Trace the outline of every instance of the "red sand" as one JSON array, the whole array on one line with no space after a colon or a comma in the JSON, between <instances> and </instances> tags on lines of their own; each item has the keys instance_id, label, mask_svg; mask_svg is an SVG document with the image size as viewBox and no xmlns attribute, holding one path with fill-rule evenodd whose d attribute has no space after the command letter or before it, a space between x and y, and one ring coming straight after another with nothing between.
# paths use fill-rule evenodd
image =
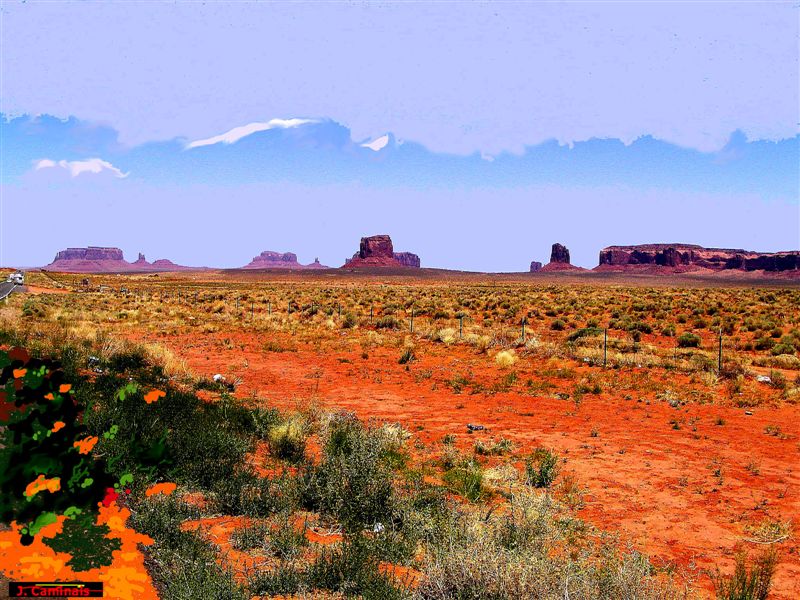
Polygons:
<instances>
[{"instance_id":1,"label":"red sand","mask_svg":"<svg viewBox=\"0 0 800 600\"><path fill-rule=\"evenodd\" d=\"M634 387L626 394L585 395L580 405L552 397L558 386L546 395L528 395L519 383L511 391L488 394L454 393L446 382L461 372L489 387L505 374L488 355L478 355L471 349L417 341L416 360L408 370L397 362L399 348L371 348L365 361L358 346L346 352L315 350L292 341L298 352L271 353L260 350L268 339L282 339L273 335L228 332L221 334L175 336L156 340L180 354L197 373L209 376L218 372L243 378L236 395L245 399L254 393L276 406L291 410L317 400L328 407L353 410L361 417L400 422L428 446L455 432L458 445L466 450L478 439L506 437L515 442L519 454L539 445L554 448L566 461L562 473L573 473L581 487L589 488L580 516L606 530L616 531L660 565L675 565L710 591L706 570L732 570L735 547L750 536L744 526L769 518L787 521L800 515L800 477L797 472L800 429L796 407L757 407L749 417L742 408L692 403L677 409ZM800 597L800 544L791 539L781 545L781 563L776 574L773 598L789 600ZM625 377L640 377L643 382L657 380L679 393L689 392L688 377L659 370L625 371ZM519 381L540 380L544 359L525 357L514 366ZM571 361L560 361L581 374L603 372ZM466 423L484 424L489 430L468 436ZM785 439L763 433L767 425L780 425ZM553 381L568 392L577 381ZM759 466L757 475L746 468L749 463ZM722 466L722 480L713 473L718 464ZM751 553L763 547L745 544ZM225 337L233 342L226 347L220 342ZM719 416L726 422L721 426L714 423ZM669 423L679 421L679 430Z\"/></svg>"}]
</instances>

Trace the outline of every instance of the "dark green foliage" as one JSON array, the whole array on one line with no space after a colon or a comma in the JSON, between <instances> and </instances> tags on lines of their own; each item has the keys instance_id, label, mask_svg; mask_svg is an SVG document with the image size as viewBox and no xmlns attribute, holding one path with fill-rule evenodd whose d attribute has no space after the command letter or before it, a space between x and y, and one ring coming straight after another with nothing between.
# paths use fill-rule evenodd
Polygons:
<instances>
[{"instance_id":1,"label":"dark green foliage","mask_svg":"<svg viewBox=\"0 0 800 600\"><path fill-rule=\"evenodd\" d=\"M89 512L64 520L62 532L53 538L44 538L43 542L57 552L71 553L72 557L66 564L76 571L83 571L111 564L113 556L112 552L120 549L121 545L119 539L106 537L110 530L106 525L96 525L94 521L94 514Z\"/></svg>"},{"instance_id":2,"label":"dark green foliage","mask_svg":"<svg viewBox=\"0 0 800 600\"><path fill-rule=\"evenodd\" d=\"M371 550L371 544L363 535L357 534L346 538L342 543L330 548L324 548L311 565L304 571L288 563L282 563L277 569L264 572L251 579L249 589L251 594L265 595L292 594L302 590L322 590L341 593L348 597L360 597L366 600L389 600L407 598L409 593L405 582L397 581L379 569L380 561Z\"/></svg>"},{"instance_id":3,"label":"dark green foliage","mask_svg":"<svg viewBox=\"0 0 800 600\"><path fill-rule=\"evenodd\" d=\"M363 526L389 522L393 519L395 501L391 469L387 463L386 444L377 431L365 427L351 415L340 415L332 420L324 447L322 460L319 465L306 465L302 475L302 502L308 508L335 518L349 531L360 530Z\"/></svg>"},{"instance_id":4,"label":"dark green foliage","mask_svg":"<svg viewBox=\"0 0 800 600\"><path fill-rule=\"evenodd\" d=\"M122 359L110 359L109 364L136 367L134 381L122 384L129 378L108 372L98 376L93 385L80 387L81 396L87 399L86 423L92 434L98 435L116 425L115 437L102 437L98 449L108 456L109 467L115 475L126 472L134 473L136 480L166 479L210 489L215 482L230 476L242 459L250 444L246 434L258 431L260 424L254 413L225 397L216 403L205 403L193 393L181 391L163 383L159 368L147 366L127 355ZM167 394L151 404L144 401L144 395L152 389L164 390Z\"/></svg>"},{"instance_id":5,"label":"dark green foliage","mask_svg":"<svg viewBox=\"0 0 800 600\"><path fill-rule=\"evenodd\" d=\"M479 463L473 459L468 459L459 462L446 471L443 478L445 483L455 492L466 498L472 502L476 502L482 499L485 493L483 482L483 470Z\"/></svg>"},{"instance_id":6,"label":"dark green foliage","mask_svg":"<svg viewBox=\"0 0 800 600\"><path fill-rule=\"evenodd\" d=\"M603 334L603 330L597 327L587 327L576 330L568 335L567 339L569 341L575 341L581 338L595 336Z\"/></svg>"},{"instance_id":7,"label":"dark green foliage","mask_svg":"<svg viewBox=\"0 0 800 600\"><path fill-rule=\"evenodd\" d=\"M685 332L677 338L677 346L683 348L700 347L701 342L701 338L697 335L689 332Z\"/></svg>"},{"instance_id":8,"label":"dark green foliage","mask_svg":"<svg viewBox=\"0 0 800 600\"><path fill-rule=\"evenodd\" d=\"M556 477L558 472L558 456L550 450L543 448L537 448L525 462L526 480L527 484L538 488L549 488L552 484Z\"/></svg>"},{"instance_id":9,"label":"dark green foliage","mask_svg":"<svg viewBox=\"0 0 800 600\"><path fill-rule=\"evenodd\" d=\"M104 461L96 460L91 453L81 454L73 444L88 437L88 432L81 419L83 408L76 400L57 362L32 358L23 350L16 348L10 352L0 351L0 474L0 522L8 524L13 520L23 525L22 544L29 544L42 526L54 522L59 514L73 516L81 512L93 513L109 487L113 490L116 480L108 474ZM60 479L57 491L41 491L26 498L26 487L41 475L47 480ZM56 423L64 424L55 432Z\"/></svg>"}]
</instances>

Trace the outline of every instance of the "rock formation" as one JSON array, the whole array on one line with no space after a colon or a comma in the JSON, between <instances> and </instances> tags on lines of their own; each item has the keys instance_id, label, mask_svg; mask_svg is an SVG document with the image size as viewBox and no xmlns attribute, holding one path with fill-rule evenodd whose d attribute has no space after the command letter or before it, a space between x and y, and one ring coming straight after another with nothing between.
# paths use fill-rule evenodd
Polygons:
<instances>
[{"instance_id":1,"label":"rock formation","mask_svg":"<svg viewBox=\"0 0 800 600\"><path fill-rule=\"evenodd\" d=\"M402 265L407 267L420 268L421 262L419 256L413 253L409 252L400 252L393 254L394 258Z\"/></svg>"},{"instance_id":2,"label":"rock formation","mask_svg":"<svg viewBox=\"0 0 800 600\"><path fill-rule=\"evenodd\" d=\"M705 248L697 245L683 244L647 244L628 246L610 246L600 251L598 271L665 271L682 272L701 269L719 270L768 271L793 271L800 270L800 251L792 251L772 253L761 253L739 249Z\"/></svg>"},{"instance_id":3,"label":"rock formation","mask_svg":"<svg viewBox=\"0 0 800 600\"><path fill-rule=\"evenodd\" d=\"M53 262L71 260L98 261L123 261L124 257L121 249L108 247L90 247L83 248L70 248L58 252Z\"/></svg>"},{"instance_id":4,"label":"rock formation","mask_svg":"<svg viewBox=\"0 0 800 600\"><path fill-rule=\"evenodd\" d=\"M97 273L141 271L171 271L192 269L193 268L177 265L168 260L158 260L153 263L148 263L143 254L139 253L137 260L133 263L125 262L122 250L118 248L100 247L90 247L83 248L70 248L58 252L53 262L46 266L46 270L81 273Z\"/></svg>"},{"instance_id":5,"label":"rock formation","mask_svg":"<svg viewBox=\"0 0 800 600\"><path fill-rule=\"evenodd\" d=\"M557 263L570 264L570 254L568 249L563 245L559 243L552 244L550 263Z\"/></svg>"},{"instance_id":6,"label":"rock formation","mask_svg":"<svg viewBox=\"0 0 800 600\"><path fill-rule=\"evenodd\" d=\"M570 254L567 247L559 243L555 243L552 245L550 262L539 270L542 272L570 271L583 271L583 268L571 265L570 260Z\"/></svg>"},{"instance_id":7,"label":"rock formation","mask_svg":"<svg viewBox=\"0 0 800 600\"><path fill-rule=\"evenodd\" d=\"M374 236L361 238L359 251L351 258L346 260L344 267L401 267L420 268L421 262L418 255L408 252L395 253L390 236L386 235L378 235Z\"/></svg>"},{"instance_id":8,"label":"rock formation","mask_svg":"<svg viewBox=\"0 0 800 600\"><path fill-rule=\"evenodd\" d=\"M530 264L530 271L531 273L540 271L543 267L542 263L537 261L532 261Z\"/></svg>"},{"instance_id":9,"label":"rock formation","mask_svg":"<svg viewBox=\"0 0 800 600\"><path fill-rule=\"evenodd\" d=\"M296 254L290 252L282 253L271 251L265 251L253 258L249 264L241 268L246 269L324 269L328 267L319 263L319 259L315 259L315 262L308 265L303 265L298 262Z\"/></svg>"}]
</instances>

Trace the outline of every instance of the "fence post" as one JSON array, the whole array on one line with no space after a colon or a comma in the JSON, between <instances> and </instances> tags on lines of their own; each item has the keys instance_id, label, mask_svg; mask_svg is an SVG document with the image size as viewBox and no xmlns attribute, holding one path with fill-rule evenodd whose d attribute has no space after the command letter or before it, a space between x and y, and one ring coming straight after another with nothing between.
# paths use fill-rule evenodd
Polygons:
<instances>
[{"instance_id":1,"label":"fence post","mask_svg":"<svg viewBox=\"0 0 800 600\"><path fill-rule=\"evenodd\" d=\"M338 316L341 317L341 302L337 303L338 307Z\"/></svg>"},{"instance_id":2,"label":"fence post","mask_svg":"<svg viewBox=\"0 0 800 600\"><path fill-rule=\"evenodd\" d=\"M251 320L254 319L254 303L255 302L251 301Z\"/></svg>"},{"instance_id":3,"label":"fence post","mask_svg":"<svg viewBox=\"0 0 800 600\"><path fill-rule=\"evenodd\" d=\"M268 315L271 315L271 301L268 300Z\"/></svg>"},{"instance_id":4,"label":"fence post","mask_svg":"<svg viewBox=\"0 0 800 600\"><path fill-rule=\"evenodd\" d=\"M373 320L373 306L371 306L370 309L370 324L372 324Z\"/></svg>"},{"instance_id":5,"label":"fence post","mask_svg":"<svg viewBox=\"0 0 800 600\"><path fill-rule=\"evenodd\" d=\"M722 330L720 326L719 335L718 358L718 375L722 376L721 375L722 367Z\"/></svg>"},{"instance_id":6,"label":"fence post","mask_svg":"<svg viewBox=\"0 0 800 600\"><path fill-rule=\"evenodd\" d=\"M603 354L604 358L603 359L603 367L606 368L607 364L607 328L604 328Z\"/></svg>"},{"instance_id":7,"label":"fence post","mask_svg":"<svg viewBox=\"0 0 800 600\"><path fill-rule=\"evenodd\" d=\"M526 340L525 328L526 322L526 317L523 317L521 324L522 328L522 341L523 345L525 344Z\"/></svg>"},{"instance_id":8,"label":"fence post","mask_svg":"<svg viewBox=\"0 0 800 600\"><path fill-rule=\"evenodd\" d=\"M462 339L463 337L463 315L459 317L459 339Z\"/></svg>"}]
</instances>

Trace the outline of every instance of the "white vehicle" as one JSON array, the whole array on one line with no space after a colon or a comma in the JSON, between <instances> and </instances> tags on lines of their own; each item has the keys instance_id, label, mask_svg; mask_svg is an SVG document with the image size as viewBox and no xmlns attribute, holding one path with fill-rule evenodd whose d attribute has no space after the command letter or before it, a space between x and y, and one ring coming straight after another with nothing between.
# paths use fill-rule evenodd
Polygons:
<instances>
[{"instance_id":1,"label":"white vehicle","mask_svg":"<svg viewBox=\"0 0 800 600\"><path fill-rule=\"evenodd\" d=\"M24 274L20 272L15 272L8 276L7 282L13 283L17 285L24 285Z\"/></svg>"}]
</instances>

